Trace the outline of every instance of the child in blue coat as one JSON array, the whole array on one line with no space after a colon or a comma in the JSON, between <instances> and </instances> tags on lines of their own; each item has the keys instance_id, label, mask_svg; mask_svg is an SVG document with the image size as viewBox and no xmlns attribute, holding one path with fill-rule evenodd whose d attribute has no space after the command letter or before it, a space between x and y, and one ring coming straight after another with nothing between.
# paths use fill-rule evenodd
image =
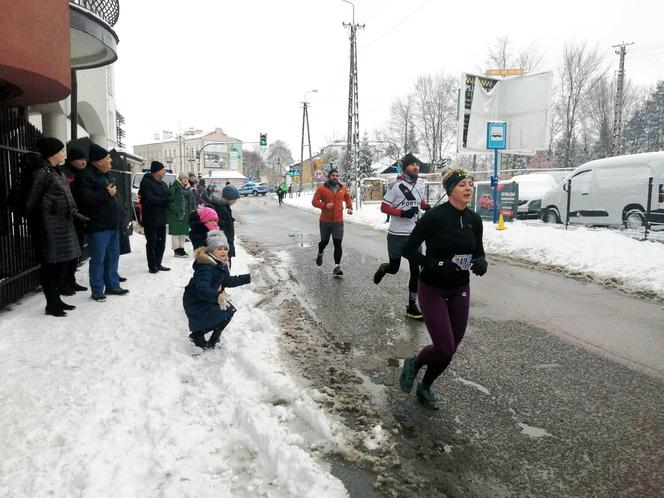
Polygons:
<instances>
[{"instance_id":1,"label":"child in blue coat","mask_svg":"<svg viewBox=\"0 0 664 498\"><path fill-rule=\"evenodd\" d=\"M193 264L194 274L185 289L183 297L183 304L189 323L191 333L189 337L195 345L203 349L213 349L218 342L221 334L232 318L236 310L228 300L224 289L250 283L250 275L246 274L235 276L230 275L227 262L229 247L228 240L222 231L216 230L208 233L206 246L200 247L195 251L195 260ZM205 339L205 333L212 331L209 341Z\"/></svg>"}]
</instances>

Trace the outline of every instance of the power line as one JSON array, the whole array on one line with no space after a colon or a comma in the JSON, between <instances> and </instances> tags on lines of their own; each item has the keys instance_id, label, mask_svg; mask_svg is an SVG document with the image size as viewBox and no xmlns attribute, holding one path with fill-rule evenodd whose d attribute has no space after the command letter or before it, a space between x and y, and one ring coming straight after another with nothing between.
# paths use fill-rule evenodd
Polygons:
<instances>
[{"instance_id":1,"label":"power line","mask_svg":"<svg viewBox=\"0 0 664 498\"><path fill-rule=\"evenodd\" d=\"M360 47L360 51L364 50L368 48L380 40L406 21L427 4L433 0L425 0L424 2L400 20L394 25L386 31L370 42L367 45Z\"/></svg>"}]
</instances>

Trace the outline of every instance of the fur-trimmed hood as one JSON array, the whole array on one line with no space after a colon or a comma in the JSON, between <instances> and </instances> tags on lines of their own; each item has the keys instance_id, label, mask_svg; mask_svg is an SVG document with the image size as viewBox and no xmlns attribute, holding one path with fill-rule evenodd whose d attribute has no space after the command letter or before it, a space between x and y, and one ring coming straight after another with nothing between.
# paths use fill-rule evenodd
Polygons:
<instances>
[{"instance_id":1,"label":"fur-trimmed hood","mask_svg":"<svg viewBox=\"0 0 664 498\"><path fill-rule=\"evenodd\" d=\"M211 265L215 266L219 264L223 264L223 263L213 258L208 252L207 247L203 246L194 251L194 257L195 261L194 264L194 268L198 264L202 264Z\"/></svg>"}]
</instances>

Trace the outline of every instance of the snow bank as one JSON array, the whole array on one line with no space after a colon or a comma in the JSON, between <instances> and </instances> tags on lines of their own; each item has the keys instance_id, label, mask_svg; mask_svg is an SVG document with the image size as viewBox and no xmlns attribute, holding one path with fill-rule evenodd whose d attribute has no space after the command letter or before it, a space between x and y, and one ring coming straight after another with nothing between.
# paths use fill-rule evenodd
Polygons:
<instances>
[{"instance_id":1,"label":"snow bank","mask_svg":"<svg viewBox=\"0 0 664 498\"><path fill-rule=\"evenodd\" d=\"M311 399L317 393L301 389L280 360L279 343L284 337L263 311L254 307L260 298L251 285L229 290L230 299L239 311L223 335L220 349L202 354L187 340L188 330L180 298L191 273L191 259L166 259L173 272L147 273L142 238L134 236L131 241L135 252L121 258L121 274L127 277L128 296L109 296L107 303L94 303L85 292L65 300L78 307L65 318L46 317L42 295L31 296L0 316L0 345L4 376L0 388L0 496L197 496L347 497L343 484L328 472L319 455L342 444L342 428ZM253 259L238 246L238 256L233 262L233 274L246 272ZM80 282L87 286L87 267L76 273Z\"/></svg>"},{"instance_id":2,"label":"snow bank","mask_svg":"<svg viewBox=\"0 0 664 498\"><path fill-rule=\"evenodd\" d=\"M575 227L569 230L561 230L560 226L515 222L509 223L506 231L495 231L493 223L484 221L484 243L486 252L525 262L558 268L570 273L588 276L595 280L631 292L644 294L664 300L664 244L659 242L635 240L616 230ZM351 216L344 215L345 221L367 225L382 231L387 231L388 225L378 203L366 203ZM320 212L311 205L312 194L285 200L288 204L314 212Z\"/></svg>"}]
</instances>

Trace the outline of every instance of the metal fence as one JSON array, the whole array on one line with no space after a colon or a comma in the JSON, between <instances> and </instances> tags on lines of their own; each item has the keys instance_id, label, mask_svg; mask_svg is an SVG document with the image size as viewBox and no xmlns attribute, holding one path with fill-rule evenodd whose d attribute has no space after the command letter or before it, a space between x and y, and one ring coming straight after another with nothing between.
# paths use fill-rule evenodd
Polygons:
<instances>
[{"instance_id":1,"label":"metal fence","mask_svg":"<svg viewBox=\"0 0 664 498\"><path fill-rule=\"evenodd\" d=\"M119 0L70 0L70 3L78 5L93 13L108 23L111 27L115 25L119 18L120 9Z\"/></svg>"},{"instance_id":2,"label":"metal fence","mask_svg":"<svg viewBox=\"0 0 664 498\"><path fill-rule=\"evenodd\" d=\"M0 201L0 262L0 309L39 287L38 274L39 265L35 260L26 220L13 212L7 201L11 190L21 176L22 156L28 152L36 150L36 144L42 134L26 120L24 109L0 106Z\"/></svg>"}]
</instances>

